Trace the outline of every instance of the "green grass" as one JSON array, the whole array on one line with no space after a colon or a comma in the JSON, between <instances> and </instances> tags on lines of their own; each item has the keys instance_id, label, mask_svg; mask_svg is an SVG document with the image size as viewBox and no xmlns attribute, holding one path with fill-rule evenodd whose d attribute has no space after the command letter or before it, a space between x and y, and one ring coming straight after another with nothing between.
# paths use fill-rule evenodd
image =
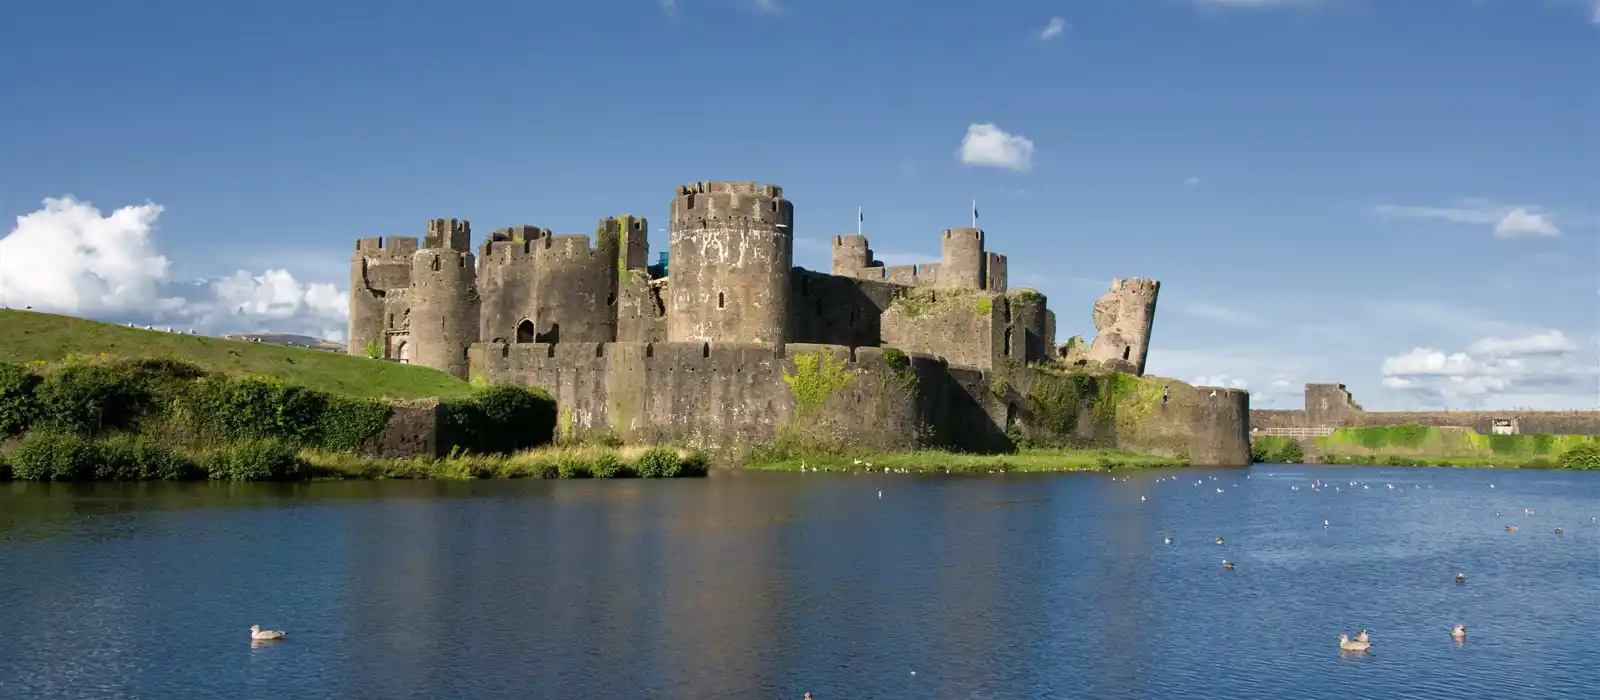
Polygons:
<instances>
[{"instance_id":1,"label":"green grass","mask_svg":"<svg viewBox=\"0 0 1600 700\"><path fill-rule=\"evenodd\" d=\"M1339 454L1326 454L1317 458L1313 463L1331 465L1369 466L1432 467L1480 467L1510 469L1547 469L1560 468L1557 456L1533 456L1444 457L1389 454L1365 455Z\"/></svg>"},{"instance_id":2,"label":"green grass","mask_svg":"<svg viewBox=\"0 0 1600 700\"><path fill-rule=\"evenodd\" d=\"M1596 443L1600 436L1528 434L1508 435L1483 435L1467 428L1444 428L1407 424L1392 426L1336 429L1331 435L1315 439L1321 453L1316 462L1327 464L1418 466L1486 466L1506 468L1554 468L1560 466L1563 454L1576 447Z\"/></svg>"},{"instance_id":3,"label":"green grass","mask_svg":"<svg viewBox=\"0 0 1600 700\"><path fill-rule=\"evenodd\" d=\"M470 383L432 369L319 350L138 329L64 316L14 310L0 310L0 361L39 365L60 362L72 356L103 356L119 358L156 358L186 360L214 372L238 376L266 375L286 383L351 397L404 399L465 397L473 393Z\"/></svg>"},{"instance_id":4,"label":"green grass","mask_svg":"<svg viewBox=\"0 0 1600 700\"><path fill-rule=\"evenodd\" d=\"M807 469L821 468L836 471L881 471L885 469L923 473L946 472L954 473L967 472L1015 471L1034 472L1085 471L1118 468L1171 467L1188 466L1187 460L1143 455L1119 450L1101 450L1038 449L1006 454L980 455L931 450L857 455L790 455L774 458L758 457L746 465L747 469L774 471L797 471L803 466Z\"/></svg>"},{"instance_id":5,"label":"green grass","mask_svg":"<svg viewBox=\"0 0 1600 700\"><path fill-rule=\"evenodd\" d=\"M301 451L301 459L307 464L309 476L314 479L464 479L487 478L665 478L706 476L710 464L701 453L662 447L614 447L586 445L582 446L548 446L505 455L462 455L439 459L378 459L345 453L314 451Z\"/></svg>"}]
</instances>

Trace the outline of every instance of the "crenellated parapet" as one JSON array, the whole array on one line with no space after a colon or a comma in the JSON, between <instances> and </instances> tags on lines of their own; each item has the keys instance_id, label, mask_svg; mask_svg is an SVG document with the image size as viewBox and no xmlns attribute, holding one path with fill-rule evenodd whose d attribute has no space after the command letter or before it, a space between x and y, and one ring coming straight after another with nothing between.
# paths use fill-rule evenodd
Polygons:
<instances>
[{"instance_id":1,"label":"crenellated parapet","mask_svg":"<svg viewBox=\"0 0 1600 700\"><path fill-rule=\"evenodd\" d=\"M452 250L463 253L470 253L470 225L468 221L459 219L434 219L429 222L427 234L424 239L423 248L430 249L443 249Z\"/></svg>"},{"instance_id":2,"label":"crenellated parapet","mask_svg":"<svg viewBox=\"0 0 1600 700\"><path fill-rule=\"evenodd\" d=\"M672 203L669 248L671 264L667 328L668 341L681 342L784 343L789 311L788 285L792 261L793 206L782 195L782 187L746 182L702 182L679 187Z\"/></svg>"}]
</instances>

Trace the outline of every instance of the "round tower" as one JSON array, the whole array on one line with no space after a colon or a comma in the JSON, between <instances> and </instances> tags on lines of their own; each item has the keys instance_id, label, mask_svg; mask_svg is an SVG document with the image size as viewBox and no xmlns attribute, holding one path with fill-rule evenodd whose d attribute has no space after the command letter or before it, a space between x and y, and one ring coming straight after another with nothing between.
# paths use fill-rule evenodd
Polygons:
<instances>
[{"instance_id":1,"label":"round tower","mask_svg":"<svg viewBox=\"0 0 1600 700\"><path fill-rule=\"evenodd\" d=\"M411 303L409 342L415 347L410 353L412 363L434 368L464 379L468 375L467 347L476 340L479 322L479 298L475 286L475 257L465 249L470 233L469 223L464 220L442 219L431 221L427 242L441 243L447 247L428 247L417 251L412 258L411 288L408 295Z\"/></svg>"},{"instance_id":2,"label":"round tower","mask_svg":"<svg viewBox=\"0 0 1600 700\"><path fill-rule=\"evenodd\" d=\"M936 286L971 289L983 289L988 287L984 268L986 260L985 252L984 231L976 228L957 228L944 230L942 238L942 256Z\"/></svg>"},{"instance_id":3,"label":"round tower","mask_svg":"<svg viewBox=\"0 0 1600 700\"><path fill-rule=\"evenodd\" d=\"M789 280L792 268L793 206L783 198L781 187L750 182L703 182L679 187L671 208L669 248L671 261L667 329L669 342L784 343L787 323Z\"/></svg>"}]
</instances>

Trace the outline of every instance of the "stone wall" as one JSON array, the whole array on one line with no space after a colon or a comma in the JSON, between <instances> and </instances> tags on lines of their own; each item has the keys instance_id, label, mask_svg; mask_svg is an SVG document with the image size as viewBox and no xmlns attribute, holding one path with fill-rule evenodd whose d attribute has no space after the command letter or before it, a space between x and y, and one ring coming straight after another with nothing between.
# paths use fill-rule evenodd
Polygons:
<instances>
[{"instance_id":1,"label":"stone wall","mask_svg":"<svg viewBox=\"0 0 1600 700\"><path fill-rule=\"evenodd\" d=\"M827 441L865 451L911 449L947 430L952 421L940 412L948 406L939 378L947 375L945 363L929 356L904 356L904 365L896 367L882 349L792 343L780 352L772 345L669 343L477 344L471 350L473 372L493 382L538 386L554 394L561 414L561 437L573 439L617 438L630 443L669 443L702 449L719 456L737 455L773 442L786 427L813 441ZM849 379L810 411L794 381L805 382L802 358L822 354L836 362Z\"/></svg>"},{"instance_id":2,"label":"stone wall","mask_svg":"<svg viewBox=\"0 0 1600 700\"><path fill-rule=\"evenodd\" d=\"M380 432L367 440L360 451L365 455L385 459L401 459L417 457L431 458L440 456L448 450L440 444L440 432L444 424L444 408L436 398L419 401L391 403L391 414L389 420Z\"/></svg>"},{"instance_id":3,"label":"stone wall","mask_svg":"<svg viewBox=\"0 0 1600 700\"><path fill-rule=\"evenodd\" d=\"M850 347L870 347L879 345L881 336L881 316L902 289L892 284L819 273L795 267L791 275L788 337L790 342L844 345Z\"/></svg>"},{"instance_id":4,"label":"stone wall","mask_svg":"<svg viewBox=\"0 0 1600 700\"><path fill-rule=\"evenodd\" d=\"M1064 374L1028 369L1010 378L1007 410L1037 444L1052 446L1119 448L1145 454L1187 458L1197 466L1241 466L1250 464L1250 440L1248 431L1249 397L1246 391L1216 387L1196 387L1174 379L1117 374L1113 375Z\"/></svg>"},{"instance_id":5,"label":"stone wall","mask_svg":"<svg viewBox=\"0 0 1600 700\"><path fill-rule=\"evenodd\" d=\"M611 236L603 237L592 245L589 237L581 234L546 236L535 247L537 278L535 301L536 309L534 342L560 343L565 342L610 342L616 338L617 330L616 304L619 261L618 239Z\"/></svg>"},{"instance_id":6,"label":"stone wall","mask_svg":"<svg viewBox=\"0 0 1600 700\"><path fill-rule=\"evenodd\" d=\"M1600 435L1600 410L1574 411L1421 411L1367 412L1354 402L1350 394L1342 384L1312 383L1305 386L1305 408L1301 410L1256 410L1250 412L1249 425L1251 432L1287 428L1341 428L1374 427L1410 424L1438 427L1469 428L1481 434L1491 434L1494 419L1514 419L1519 434Z\"/></svg>"},{"instance_id":7,"label":"stone wall","mask_svg":"<svg viewBox=\"0 0 1600 700\"><path fill-rule=\"evenodd\" d=\"M998 366L1009 358L1004 352L1006 324L1002 318L1005 298L976 290L923 288L912 290L892 303L881 317L882 345L943 357L952 365L988 370ZM1021 347L1015 349L1017 359L1021 358Z\"/></svg>"},{"instance_id":8,"label":"stone wall","mask_svg":"<svg viewBox=\"0 0 1600 700\"><path fill-rule=\"evenodd\" d=\"M535 257L541 240L551 236L550 230L531 226L496 229L479 248L477 282L481 299L479 334L474 340L491 339L507 342L532 342L535 333L537 272Z\"/></svg>"}]
</instances>

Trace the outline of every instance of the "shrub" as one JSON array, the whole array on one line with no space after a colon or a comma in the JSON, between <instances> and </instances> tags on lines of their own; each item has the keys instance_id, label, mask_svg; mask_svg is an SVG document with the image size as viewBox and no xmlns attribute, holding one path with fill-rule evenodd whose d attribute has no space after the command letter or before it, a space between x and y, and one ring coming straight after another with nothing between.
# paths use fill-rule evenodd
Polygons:
<instances>
[{"instance_id":1,"label":"shrub","mask_svg":"<svg viewBox=\"0 0 1600 700\"><path fill-rule=\"evenodd\" d=\"M596 457L590 468L591 475L595 478L605 479L610 478L617 478L625 475L623 463L614 455L609 453L604 453Z\"/></svg>"},{"instance_id":2,"label":"shrub","mask_svg":"<svg viewBox=\"0 0 1600 700\"><path fill-rule=\"evenodd\" d=\"M571 479L578 478L589 478L593 475L590 468L578 455L562 454L556 462L557 475L561 478Z\"/></svg>"},{"instance_id":3,"label":"shrub","mask_svg":"<svg viewBox=\"0 0 1600 700\"><path fill-rule=\"evenodd\" d=\"M1305 459L1304 449L1300 442L1293 438L1278 436L1262 436L1255 438L1251 445L1251 456L1253 462L1282 463L1303 463Z\"/></svg>"},{"instance_id":4,"label":"shrub","mask_svg":"<svg viewBox=\"0 0 1600 700\"><path fill-rule=\"evenodd\" d=\"M505 453L549 443L554 436L557 419L555 401L543 390L514 386L497 386L483 390L469 399L446 403L446 437L453 445L484 453Z\"/></svg>"},{"instance_id":5,"label":"shrub","mask_svg":"<svg viewBox=\"0 0 1600 700\"><path fill-rule=\"evenodd\" d=\"M681 466L681 471L680 476L689 477L703 477L708 474L710 467L710 461L706 455L698 453L694 453L687 457L680 460Z\"/></svg>"},{"instance_id":6,"label":"shrub","mask_svg":"<svg viewBox=\"0 0 1600 700\"><path fill-rule=\"evenodd\" d=\"M46 481L81 481L93 478L100 455L94 444L82 436L72 433L45 430L30 432L9 460L14 478L21 480Z\"/></svg>"},{"instance_id":7,"label":"shrub","mask_svg":"<svg viewBox=\"0 0 1600 700\"><path fill-rule=\"evenodd\" d=\"M1577 443L1561 453L1557 460L1559 467L1565 469L1590 470L1600 470L1600 442L1590 442Z\"/></svg>"},{"instance_id":8,"label":"shrub","mask_svg":"<svg viewBox=\"0 0 1600 700\"><path fill-rule=\"evenodd\" d=\"M238 442L212 454L207 476L214 480L247 481L267 481L286 480L300 477L304 471L304 466L294 448L279 440L265 439Z\"/></svg>"},{"instance_id":9,"label":"shrub","mask_svg":"<svg viewBox=\"0 0 1600 700\"><path fill-rule=\"evenodd\" d=\"M652 447L636 457L633 463L633 469L640 477L649 478L665 478L677 476L681 468L681 461L676 452L668 448L662 447Z\"/></svg>"},{"instance_id":10,"label":"shrub","mask_svg":"<svg viewBox=\"0 0 1600 700\"><path fill-rule=\"evenodd\" d=\"M38 411L36 391L41 378L29 371L23 366L11 363L0 363L0 437L22 433L33 423Z\"/></svg>"},{"instance_id":11,"label":"shrub","mask_svg":"<svg viewBox=\"0 0 1600 700\"><path fill-rule=\"evenodd\" d=\"M152 398L147 388L126 367L95 364L75 364L61 368L45 377L37 389L41 422L54 430L89 435L97 434L106 429L132 429L135 417L149 408Z\"/></svg>"}]
</instances>

